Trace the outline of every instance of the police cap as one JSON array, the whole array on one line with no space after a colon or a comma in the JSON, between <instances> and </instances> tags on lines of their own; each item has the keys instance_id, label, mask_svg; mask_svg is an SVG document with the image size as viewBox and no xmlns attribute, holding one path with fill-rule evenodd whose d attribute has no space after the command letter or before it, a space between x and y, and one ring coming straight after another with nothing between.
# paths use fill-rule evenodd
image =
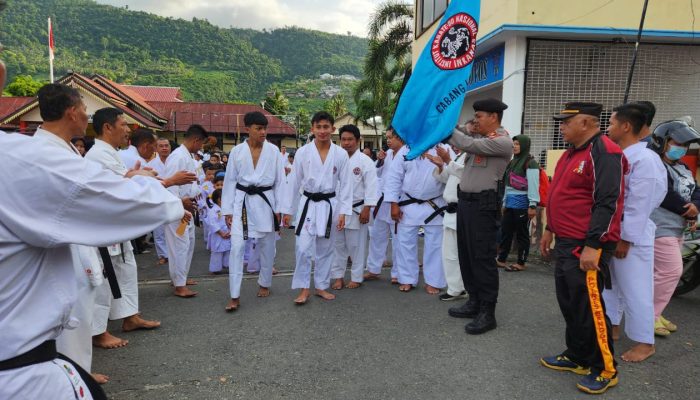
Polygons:
<instances>
[{"instance_id":1,"label":"police cap","mask_svg":"<svg viewBox=\"0 0 700 400\"><path fill-rule=\"evenodd\" d=\"M503 111L509 107L506 104L499 100L494 98L490 98L488 99L481 100L474 102L473 107L474 111L479 111L493 113L498 113Z\"/></svg>"},{"instance_id":2,"label":"police cap","mask_svg":"<svg viewBox=\"0 0 700 400\"><path fill-rule=\"evenodd\" d=\"M599 118L603 108L602 104L590 102L569 102L565 104L563 111L553 117L556 120L564 120L579 114L595 116L595 117Z\"/></svg>"}]
</instances>

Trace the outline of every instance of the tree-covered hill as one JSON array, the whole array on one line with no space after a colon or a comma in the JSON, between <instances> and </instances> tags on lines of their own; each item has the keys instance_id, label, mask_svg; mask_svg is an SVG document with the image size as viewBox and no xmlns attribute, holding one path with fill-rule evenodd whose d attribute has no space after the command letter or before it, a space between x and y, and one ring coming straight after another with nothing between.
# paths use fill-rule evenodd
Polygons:
<instances>
[{"instance_id":1,"label":"tree-covered hill","mask_svg":"<svg viewBox=\"0 0 700 400\"><path fill-rule=\"evenodd\" d=\"M316 78L323 73L360 76L367 44L365 39L350 36L330 34L293 27L266 31L220 28L200 19L185 20L162 17L152 14L98 4L90 0L9 0L7 9L0 16L0 42L6 47L3 56L11 77L25 73L41 79L48 77L47 18L52 16L56 47L55 71L58 77L70 70L87 74L99 73L119 82L135 84L181 86L187 99L206 101L260 101L270 86L307 78Z\"/></svg>"}]
</instances>

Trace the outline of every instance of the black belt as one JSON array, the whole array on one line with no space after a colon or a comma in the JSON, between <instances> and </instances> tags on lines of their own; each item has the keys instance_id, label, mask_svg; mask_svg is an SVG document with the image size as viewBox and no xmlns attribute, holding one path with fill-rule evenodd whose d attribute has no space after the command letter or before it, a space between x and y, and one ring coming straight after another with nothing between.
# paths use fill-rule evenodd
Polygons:
<instances>
[{"instance_id":1,"label":"black belt","mask_svg":"<svg viewBox=\"0 0 700 400\"><path fill-rule=\"evenodd\" d=\"M373 218L376 219L377 215L382 204L384 200L384 193L382 193L373 211Z\"/></svg>"},{"instance_id":2,"label":"black belt","mask_svg":"<svg viewBox=\"0 0 700 400\"><path fill-rule=\"evenodd\" d=\"M97 400L107 400L107 396L99 385L90 374L76 363L64 355L57 352L55 340L48 340L36 347L22 354L7 360L0 361L0 371L16 369L51 361L58 358L71 363L85 383L93 398Z\"/></svg>"},{"instance_id":3,"label":"black belt","mask_svg":"<svg viewBox=\"0 0 700 400\"><path fill-rule=\"evenodd\" d=\"M354 210L354 208L355 208L365 204L364 200L360 200L359 202L355 203L352 205L353 211L355 214L360 214L356 212Z\"/></svg>"},{"instance_id":4,"label":"black belt","mask_svg":"<svg viewBox=\"0 0 700 400\"><path fill-rule=\"evenodd\" d=\"M317 202L326 201L329 205L329 214L324 237L328 239L330 235L333 213L332 205L330 200L336 196L335 192L329 193L313 193L305 191L303 193L307 198L305 202L295 234L299 236L305 220L308 209L309 203L310 201Z\"/></svg>"},{"instance_id":5,"label":"black belt","mask_svg":"<svg viewBox=\"0 0 700 400\"><path fill-rule=\"evenodd\" d=\"M411 204L422 204L426 203L431 206L435 211L425 219L423 223L427 224L439 215L443 217L446 207L440 207L432 201L436 199L440 196L427 200L417 199L407 194L406 195L409 199L401 201L397 204L401 207Z\"/></svg>"},{"instance_id":6,"label":"black belt","mask_svg":"<svg viewBox=\"0 0 700 400\"><path fill-rule=\"evenodd\" d=\"M103 263L104 269L104 274L107 279L114 299L118 299L122 297L113 264L112 265L111 257L107 248L105 247L99 247L98 249ZM123 254L123 246L122 248L122 256Z\"/></svg>"},{"instance_id":7,"label":"black belt","mask_svg":"<svg viewBox=\"0 0 700 400\"><path fill-rule=\"evenodd\" d=\"M239 183L236 184L236 189L240 190L246 193L246 195L258 195L267 203L270 208L272 212L274 227L276 232L279 232L280 229L279 222L272 206L271 203L267 197L264 192L272 190L273 186L244 186ZM244 241L248 239L248 227L247 214L245 202L245 196L243 200L242 213L243 237Z\"/></svg>"},{"instance_id":8,"label":"black belt","mask_svg":"<svg viewBox=\"0 0 700 400\"><path fill-rule=\"evenodd\" d=\"M459 200L470 201L476 201L480 199L481 197L481 193L470 193L459 191L458 192L458 198Z\"/></svg>"},{"instance_id":9,"label":"black belt","mask_svg":"<svg viewBox=\"0 0 700 400\"><path fill-rule=\"evenodd\" d=\"M457 212L458 207L458 203L448 203L447 206L444 207L445 210L444 211L449 214L453 214Z\"/></svg>"}]
</instances>

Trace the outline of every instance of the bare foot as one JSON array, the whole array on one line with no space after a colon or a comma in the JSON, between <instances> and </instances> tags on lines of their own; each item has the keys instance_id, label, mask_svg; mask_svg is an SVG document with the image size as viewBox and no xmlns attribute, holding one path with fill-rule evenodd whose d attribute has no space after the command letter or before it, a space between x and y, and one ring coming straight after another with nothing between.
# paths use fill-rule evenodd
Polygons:
<instances>
[{"instance_id":1,"label":"bare foot","mask_svg":"<svg viewBox=\"0 0 700 400\"><path fill-rule=\"evenodd\" d=\"M192 279L187 279L186 284L187 285L189 286L196 285L199 283L196 280Z\"/></svg>"},{"instance_id":2,"label":"bare foot","mask_svg":"<svg viewBox=\"0 0 700 400\"><path fill-rule=\"evenodd\" d=\"M176 287L174 291L174 295L178 297L186 298L190 298L196 296L197 294L198 293L189 289L185 286L181 287Z\"/></svg>"},{"instance_id":3,"label":"bare foot","mask_svg":"<svg viewBox=\"0 0 700 400\"><path fill-rule=\"evenodd\" d=\"M260 287L257 294L257 297L268 297L270 294L270 288Z\"/></svg>"},{"instance_id":4,"label":"bare foot","mask_svg":"<svg viewBox=\"0 0 700 400\"><path fill-rule=\"evenodd\" d=\"M370 272L366 272L363 276L363 279L367 281L378 280L382 279L380 274L375 274Z\"/></svg>"},{"instance_id":5,"label":"bare foot","mask_svg":"<svg viewBox=\"0 0 700 400\"><path fill-rule=\"evenodd\" d=\"M272 270L272 275L276 275L279 274L279 270L277 270L274 266Z\"/></svg>"},{"instance_id":6,"label":"bare foot","mask_svg":"<svg viewBox=\"0 0 700 400\"><path fill-rule=\"evenodd\" d=\"M496 261L497 267L501 268L505 268L507 266L505 262L499 261L497 258Z\"/></svg>"},{"instance_id":7,"label":"bare foot","mask_svg":"<svg viewBox=\"0 0 700 400\"><path fill-rule=\"evenodd\" d=\"M382 266L384 268L388 268L392 266L392 262L390 261L385 261Z\"/></svg>"},{"instance_id":8,"label":"bare foot","mask_svg":"<svg viewBox=\"0 0 700 400\"><path fill-rule=\"evenodd\" d=\"M430 295L436 295L440 293L440 290L427 284L425 286L425 291Z\"/></svg>"},{"instance_id":9,"label":"bare foot","mask_svg":"<svg viewBox=\"0 0 700 400\"><path fill-rule=\"evenodd\" d=\"M297 297L294 301L296 305L302 305L306 304L310 296L310 292L308 288L304 289L302 289Z\"/></svg>"},{"instance_id":10,"label":"bare foot","mask_svg":"<svg viewBox=\"0 0 700 400\"><path fill-rule=\"evenodd\" d=\"M655 354L655 346L650 344L639 343L628 350L622 354L621 359L628 362L640 362L645 360Z\"/></svg>"},{"instance_id":11,"label":"bare foot","mask_svg":"<svg viewBox=\"0 0 700 400\"><path fill-rule=\"evenodd\" d=\"M160 257L157 263L159 265L163 265L168 263L168 259L163 257Z\"/></svg>"},{"instance_id":12,"label":"bare foot","mask_svg":"<svg viewBox=\"0 0 700 400\"><path fill-rule=\"evenodd\" d=\"M237 298L235 299L231 299L228 303L225 309L226 312L231 312L235 311L239 308L240 304L240 300Z\"/></svg>"},{"instance_id":13,"label":"bare foot","mask_svg":"<svg viewBox=\"0 0 700 400\"><path fill-rule=\"evenodd\" d=\"M398 279L399 278L393 277L391 279L391 283L392 285L399 284Z\"/></svg>"},{"instance_id":14,"label":"bare foot","mask_svg":"<svg viewBox=\"0 0 700 400\"><path fill-rule=\"evenodd\" d=\"M348 289L353 289L358 288L362 285L360 282L350 281L345 287Z\"/></svg>"},{"instance_id":15,"label":"bare foot","mask_svg":"<svg viewBox=\"0 0 700 400\"><path fill-rule=\"evenodd\" d=\"M105 375L97 373L91 373L92 378L99 384L104 384L108 382L109 382L109 377Z\"/></svg>"},{"instance_id":16,"label":"bare foot","mask_svg":"<svg viewBox=\"0 0 700 400\"><path fill-rule=\"evenodd\" d=\"M413 288L413 286L409 284L403 284L399 285L399 290L402 292L410 292Z\"/></svg>"},{"instance_id":17,"label":"bare foot","mask_svg":"<svg viewBox=\"0 0 700 400\"><path fill-rule=\"evenodd\" d=\"M324 299L325 300L333 300L337 297L335 295L325 290L316 289L315 294L315 295Z\"/></svg>"},{"instance_id":18,"label":"bare foot","mask_svg":"<svg viewBox=\"0 0 700 400\"><path fill-rule=\"evenodd\" d=\"M137 314L126 318L123 321L122 328L123 332L127 332L140 329L154 329L160 327L161 325L160 321L152 320L146 320L140 317L141 316Z\"/></svg>"},{"instance_id":19,"label":"bare foot","mask_svg":"<svg viewBox=\"0 0 700 400\"><path fill-rule=\"evenodd\" d=\"M342 289L344 284L344 280L341 278L335 280L331 287L331 289L336 290L340 290Z\"/></svg>"},{"instance_id":20,"label":"bare foot","mask_svg":"<svg viewBox=\"0 0 700 400\"><path fill-rule=\"evenodd\" d=\"M612 337L614 341L618 341L620 338L620 326L618 325L613 325L612 328Z\"/></svg>"},{"instance_id":21,"label":"bare foot","mask_svg":"<svg viewBox=\"0 0 700 400\"><path fill-rule=\"evenodd\" d=\"M109 332L105 331L104 333L97 335L93 336L93 346L106 349L113 349L123 347L128 344L128 340L121 339L110 334Z\"/></svg>"}]
</instances>

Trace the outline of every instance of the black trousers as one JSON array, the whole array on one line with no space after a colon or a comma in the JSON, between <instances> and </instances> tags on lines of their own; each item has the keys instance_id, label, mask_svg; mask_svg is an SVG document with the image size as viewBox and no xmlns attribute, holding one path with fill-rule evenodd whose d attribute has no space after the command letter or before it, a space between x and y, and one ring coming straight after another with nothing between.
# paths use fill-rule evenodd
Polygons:
<instances>
[{"instance_id":1,"label":"black trousers","mask_svg":"<svg viewBox=\"0 0 700 400\"><path fill-rule=\"evenodd\" d=\"M463 281L466 289L470 296L475 297L484 302L497 302L499 287L499 275L495 261L496 255L498 211L494 209L483 209L478 200L466 200L460 199L458 204L457 221L457 233L459 264Z\"/></svg>"},{"instance_id":2,"label":"black trousers","mask_svg":"<svg viewBox=\"0 0 700 400\"><path fill-rule=\"evenodd\" d=\"M584 246L584 241L562 238L557 238L553 254L555 258L555 279L557 300L566 323L566 350L563 354L576 363L585 367L590 367L593 372L605 372L610 376L616 372L610 319L606 315L602 293L606 276L610 276L608 267L613 251L608 249L602 252L599 264L601 271L586 273L579 268L579 255Z\"/></svg>"},{"instance_id":3,"label":"black trousers","mask_svg":"<svg viewBox=\"0 0 700 400\"><path fill-rule=\"evenodd\" d=\"M506 261L507 257L510 252L512 243L514 236L516 239L518 248L517 263L523 265L527 262L530 246L530 241L528 225L529 221L528 214L528 209L518 209L506 208L502 217L501 228L501 240L499 246L499 250L498 260L502 262Z\"/></svg>"}]
</instances>

